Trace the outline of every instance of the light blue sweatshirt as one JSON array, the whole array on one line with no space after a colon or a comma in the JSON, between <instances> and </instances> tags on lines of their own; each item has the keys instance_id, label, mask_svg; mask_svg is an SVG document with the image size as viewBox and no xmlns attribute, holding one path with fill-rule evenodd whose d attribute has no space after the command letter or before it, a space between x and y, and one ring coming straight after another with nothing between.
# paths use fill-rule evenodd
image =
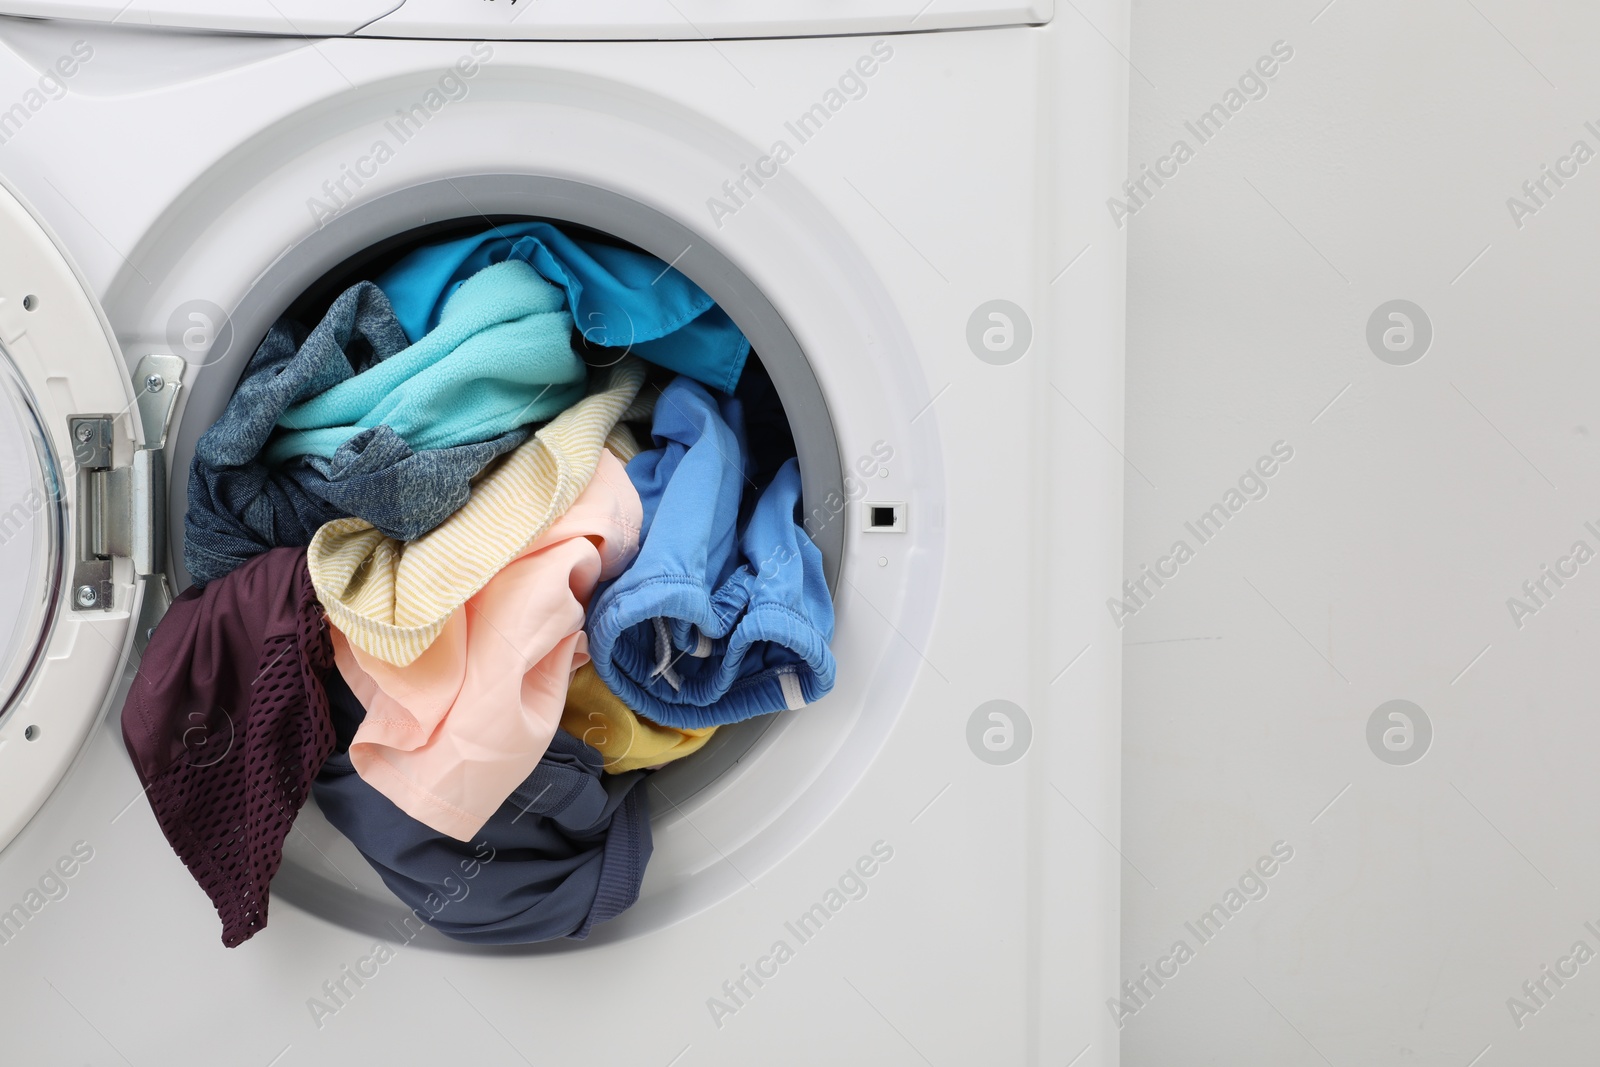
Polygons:
<instances>
[{"instance_id":1,"label":"light blue sweatshirt","mask_svg":"<svg viewBox=\"0 0 1600 1067\"><path fill-rule=\"evenodd\" d=\"M281 463L300 455L331 457L346 441L366 429L386 424L414 450L439 449L488 440L521 426L550 419L582 397L587 369L571 346L572 322L563 290L545 280L527 262L507 261L486 267L461 284L444 306L437 326L408 348L306 400L288 407L277 420L280 431L264 450L267 463Z\"/></svg>"}]
</instances>

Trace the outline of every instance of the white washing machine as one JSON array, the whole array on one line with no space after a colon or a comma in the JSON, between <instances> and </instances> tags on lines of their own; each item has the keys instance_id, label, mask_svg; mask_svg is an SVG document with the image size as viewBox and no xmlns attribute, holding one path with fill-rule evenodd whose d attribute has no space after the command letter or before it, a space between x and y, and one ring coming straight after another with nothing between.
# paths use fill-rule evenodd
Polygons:
<instances>
[{"instance_id":1,"label":"white washing machine","mask_svg":"<svg viewBox=\"0 0 1600 1067\"><path fill-rule=\"evenodd\" d=\"M12 1064L632 1063L1114 1064L1118 1043L1106 1002L1118 983L1119 640L1103 600L1120 579L1123 251L1103 227L1104 194L1121 183L1125 151L1126 5L984 0L723 3L718 0L364 0L245 3L4 0L0 14L0 365L3 369L0 586L18 611L0 638L0 1044ZM746 723L651 781L655 850L638 904L584 941L488 950L417 932L362 858L308 803L290 839L265 930L237 950L222 947L215 913L160 834L122 745L116 711L148 629L186 578L177 559L189 459L270 324L309 292L425 235L522 216L588 227L638 245L692 277L733 316L775 381L798 439L808 513L836 595L838 688L816 706Z\"/></svg>"}]
</instances>

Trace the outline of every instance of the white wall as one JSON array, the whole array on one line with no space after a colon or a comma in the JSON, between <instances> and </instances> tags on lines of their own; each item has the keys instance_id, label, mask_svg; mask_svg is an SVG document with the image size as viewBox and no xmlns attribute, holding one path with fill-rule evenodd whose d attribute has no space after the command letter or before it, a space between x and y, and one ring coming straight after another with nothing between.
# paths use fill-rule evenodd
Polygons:
<instances>
[{"instance_id":1,"label":"white wall","mask_svg":"<svg viewBox=\"0 0 1600 1067\"><path fill-rule=\"evenodd\" d=\"M1600 558L1584 566L1519 626L1506 602L1580 540L1599 553L1600 471L1600 157L1586 165L1518 228L1506 200L1581 140L1600 154L1600 11L1591 5L1472 0L1232 2L1134 2L1131 166L1156 162L1195 119L1280 39L1294 49L1261 99L1249 102L1129 219L1126 572L1132 578L1182 539L1198 550L1124 625L1123 971L1131 979L1183 939L1195 953L1122 1024L1123 1062L1133 1067L1204 1064L1576 1064L1600 1031L1600 957L1535 1001L1520 988L1582 943L1599 954L1600 870ZM1364 337L1369 314L1396 297L1424 308L1435 333L1425 357L1404 367L1379 361ZM1390 699L1414 701L1433 724L1427 755L1408 766L1383 762L1367 744L1368 717ZM1294 454L1206 545L1185 528L1281 440ZM1186 928L1280 840L1294 853L1207 944ZM1512 1019L1511 996L1538 1010Z\"/></svg>"}]
</instances>

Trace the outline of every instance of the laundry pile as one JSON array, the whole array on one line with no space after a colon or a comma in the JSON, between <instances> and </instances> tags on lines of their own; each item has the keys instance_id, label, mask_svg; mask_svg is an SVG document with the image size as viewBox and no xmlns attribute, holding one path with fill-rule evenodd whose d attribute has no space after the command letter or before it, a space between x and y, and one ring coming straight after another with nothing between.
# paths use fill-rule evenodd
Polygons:
<instances>
[{"instance_id":1,"label":"laundry pile","mask_svg":"<svg viewBox=\"0 0 1600 1067\"><path fill-rule=\"evenodd\" d=\"M122 713L124 738L161 830L216 907L230 948L266 926L269 890L294 818L309 796L420 919L457 940L503 945L585 935L635 902L651 850L647 772L700 750L719 726L817 701L834 685L833 612L819 552L799 524L801 479L781 405L741 332L700 288L652 256L530 221L419 248L337 296L313 327L280 320L251 359L226 411L198 442L190 476L183 558L195 584L178 597L152 635Z\"/></svg>"}]
</instances>

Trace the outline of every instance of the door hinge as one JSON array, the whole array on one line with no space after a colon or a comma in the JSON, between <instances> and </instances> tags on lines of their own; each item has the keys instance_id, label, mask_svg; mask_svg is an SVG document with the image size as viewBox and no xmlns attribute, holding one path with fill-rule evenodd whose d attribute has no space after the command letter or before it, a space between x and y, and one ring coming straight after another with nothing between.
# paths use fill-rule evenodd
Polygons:
<instances>
[{"instance_id":1,"label":"door hinge","mask_svg":"<svg viewBox=\"0 0 1600 1067\"><path fill-rule=\"evenodd\" d=\"M162 589L166 589L167 518L165 440L185 364L179 356L153 353L141 359L133 374L142 443L136 446L127 465L118 467L114 460L114 415L73 415L68 418L76 477L78 527L71 602L78 611L111 610L115 605L112 568L114 558L129 558L137 578L155 578Z\"/></svg>"}]
</instances>

